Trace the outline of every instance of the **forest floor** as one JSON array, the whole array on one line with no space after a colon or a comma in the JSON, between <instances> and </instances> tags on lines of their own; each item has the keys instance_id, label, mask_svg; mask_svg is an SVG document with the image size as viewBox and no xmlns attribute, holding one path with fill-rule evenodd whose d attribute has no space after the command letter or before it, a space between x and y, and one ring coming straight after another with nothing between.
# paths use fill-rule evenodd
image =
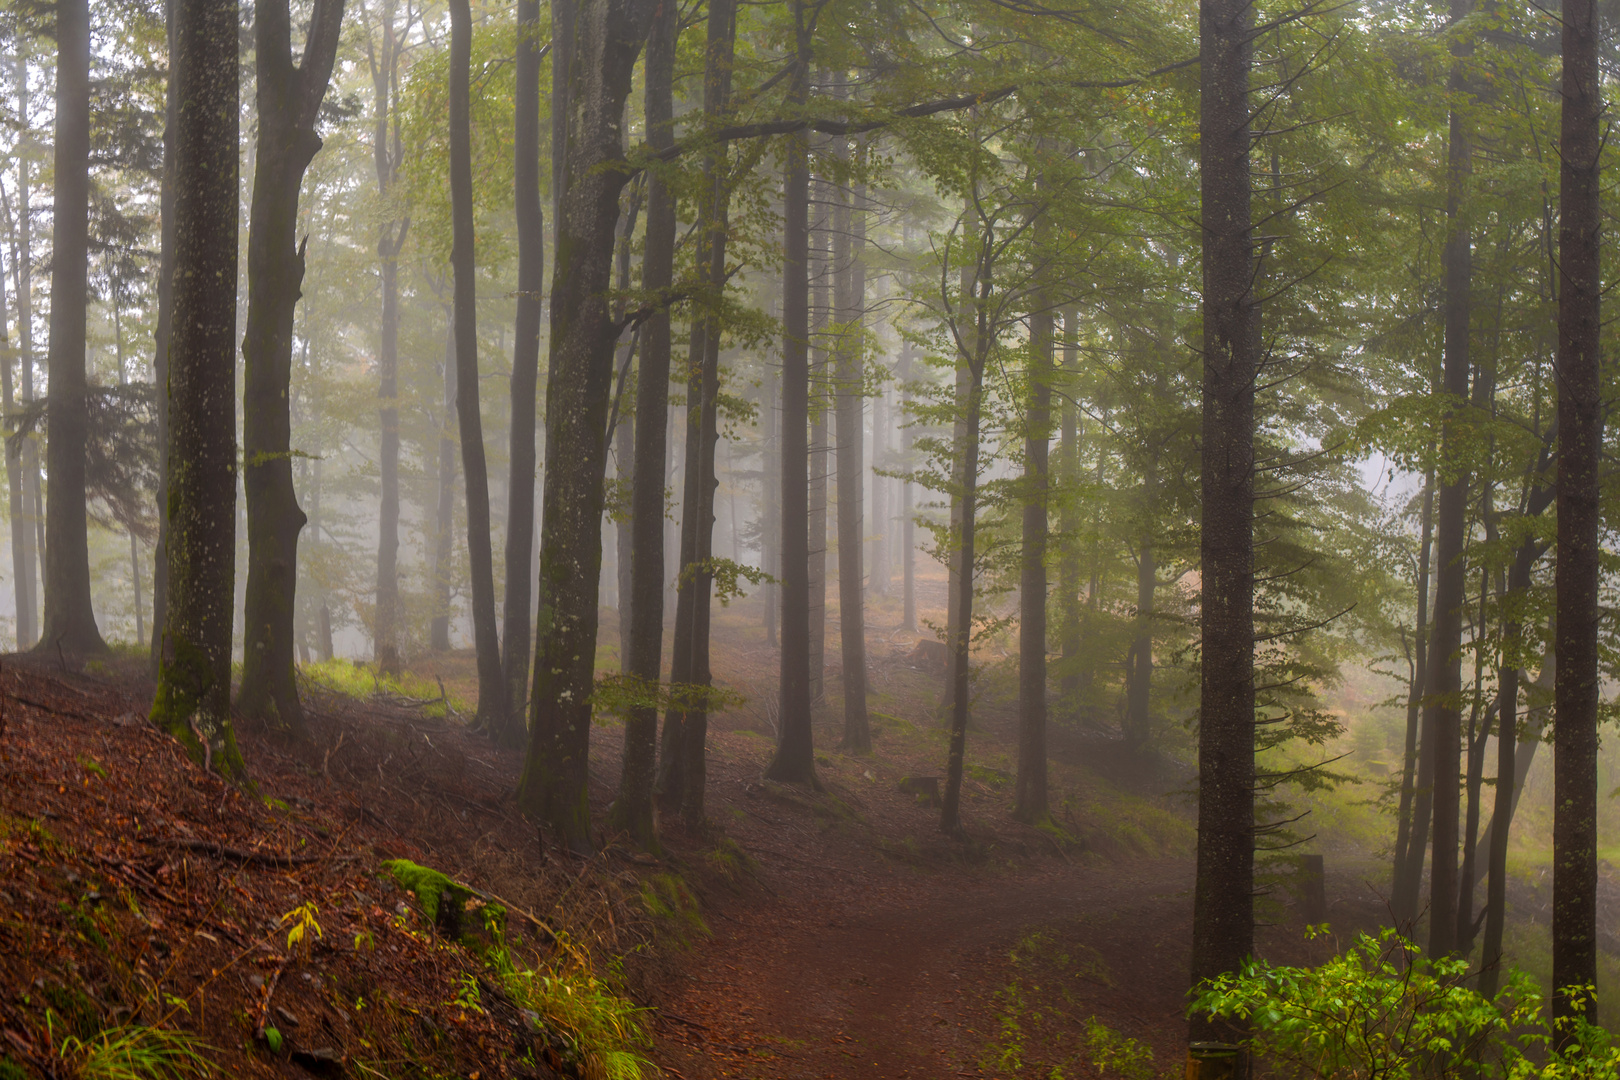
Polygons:
<instances>
[{"instance_id":1,"label":"forest floor","mask_svg":"<svg viewBox=\"0 0 1620 1080\"><path fill-rule=\"evenodd\" d=\"M588 951L645 1010L649 1058L678 1080L718 1077L1145 1077L1178 1073L1193 881L1186 767L1169 760L1133 761L1105 736L1055 724L1051 746L1054 823L1037 829L1009 818L1013 726L992 664L983 676L964 789L965 842L939 834L936 807L899 789L901 779L941 773L945 733L931 716L940 676L912 655L913 638L876 634L871 658L874 753L817 752L822 792L764 782L760 775L773 747L769 685L773 654L744 625L758 614L736 606L716 618L717 668L750 702L712 724L707 810L712 829L692 837L666 822L667 852L655 860L601 836L602 855L585 861L562 854L512 807L521 755L496 750L435 704L383 690L357 698L307 686L311 738L299 748L240 733L255 788L232 788L193 764L143 720L152 689L135 657L77 665L57 656L0 659L0 1077L40 1075L133 1022L196 1031L228 1075L495 1078L581 1074L503 996L476 955L442 936L383 868L384 859L411 859L474 885L507 909L512 952L571 979L570 957ZM1329 866L1330 917L1337 930L1376 924L1384 907L1352 861ZM1283 889L1269 907L1262 949L1271 960L1323 959L1332 941L1303 942L1302 923ZM592 746L592 808L600 821L617 782L619 729L603 723ZM464 694L472 659L424 658L417 672ZM836 669L817 717L817 746L838 744ZM301 944L287 939L300 920L314 925ZM571 947L550 944L550 928L566 928ZM258 1033L278 1028L277 1048Z\"/></svg>"}]
</instances>

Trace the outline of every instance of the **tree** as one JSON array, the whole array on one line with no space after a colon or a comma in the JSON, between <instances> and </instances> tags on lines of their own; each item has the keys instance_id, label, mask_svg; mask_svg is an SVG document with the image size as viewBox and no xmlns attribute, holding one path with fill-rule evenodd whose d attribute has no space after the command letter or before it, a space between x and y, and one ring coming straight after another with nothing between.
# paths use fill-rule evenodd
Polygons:
<instances>
[{"instance_id":1,"label":"tree","mask_svg":"<svg viewBox=\"0 0 1620 1080\"><path fill-rule=\"evenodd\" d=\"M162 630L163 654L152 720L180 741L192 758L236 777L245 774L230 720L231 609L234 571L236 480L234 377L237 253L239 92L238 7L235 0L175 0L175 42L169 92L177 101L175 133L174 319L169 353L168 526L169 609Z\"/></svg>"},{"instance_id":2,"label":"tree","mask_svg":"<svg viewBox=\"0 0 1620 1080\"><path fill-rule=\"evenodd\" d=\"M379 463L381 494L379 510L376 604L373 626L374 655L383 672L395 671L399 668L398 629L400 601L398 563L400 505L399 486L399 413L398 406L399 258L409 231L410 218L393 207L393 191L404 154L397 111L390 102L398 97L398 76L403 34L395 29L395 0L382 0L380 14L380 51L367 36L367 53L374 94L372 142L379 200L384 212L377 243L380 284L380 336L377 360L380 434Z\"/></svg>"},{"instance_id":3,"label":"tree","mask_svg":"<svg viewBox=\"0 0 1620 1080\"><path fill-rule=\"evenodd\" d=\"M1036 292L1029 318L1030 331L1024 440L1025 450L1019 605L1019 745L1015 792L1014 816L1022 821L1036 823L1048 815L1046 740L1047 702L1047 513L1054 317L1047 291ZM1044 221L1036 223L1036 257L1045 257L1050 229ZM1044 215L1045 208L1037 204L1033 212Z\"/></svg>"},{"instance_id":4,"label":"tree","mask_svg":"<svg viewBox=\"0 0 1620 1080\"><path fill-rule=\"evenodd\" d=\"M1261 356L1260 309L1255 295L1249 155L1251 151L1250 76L1253 8L1249 0L1201 0L1199 147L1203 273L1203 412L1200 462L1202 502L1201 563L1201 684L1198 720L1198 833L1191 976L1194 988L1216 976L1239 971L1253 951L1253 907L1255 746L1254 621L1254 395ZM1193 1041L1207 1040L1221 1032L1207 1016L1195 1013L1188 1034Z\"/></svg>"},{"instance_id":5,"label":"tree","mask_svg":"<svg viewBox=\"0 0 1620 1080\"><path fill-rule=\"evenodd\" d=\"M244 340L244 487L247 501L248 577L244 615L244 665L236 706L244 716L301 737L305 726L295 678L294 632L298 537L307 519L298 503L293 479L290 398L295 313L304 274L304 246L296 241L299 193L307 167L322 144L315 125L335 62L344 0L315 0L301 58L294 64L288 0L260 0L254 11L258 140L248 242L248 305Z\"/></svg>"},{"instance_id":6,"label":"tree","mask_svg":"<svg viewBox=\"0 0 1620 1080\"><path fill-rule=\"evenodd\" d=\"M511 396L511 433L502 668L505 691L502 713L491 734L504 746L519 747L524 742L531 635L530 567L534 537L534 495L536 476L536 409L544 255L544 214L540 199L540 67L543 51L539 41L539 0L521 0L519 5L514 112L514 168L518 274Z\"/></svg>"},{"instance_id":7,"label":"tree","mask_svg":"<svg viewBox=\"0 0 1620 1080\"><path fill-rule=\"evenodd\" d=\"M169 435L168 394L169 350L172 336L176 175L174 169L178 100L172 93L166 94L163 139L163 169L160 194L160 250L157 301L158 308L154 336L153 371L157 394L159 473L157 505L158 530L154 554L153 583L153 630L149 653L149 668L154 679L160 674L167 606L167 580L168 516L165 510L169 485ZM164 9L167 46L173 53L175 40L175 0L165 0Z\"/></svg>"},{"instance_id":8,"label":"tree","mask_svg":"<svg viewBox=\"0 0 1620 1080\"><path fill-rule=\"evenodd\" d=\"M1597 5L1589 0L1572 0L1562 7L1562 74L1559 207L1558 410L1555 739L1553 926L1553 1013L1556 1021L1579 1016L1596 1023L1597 939L1597 773L1599 680L1601 479L1603 422L1600 302L1602 291L1600 191L1604 114L1598 55L1600 29ZM1570 1040L1575 1034L1565 1027L1560 1038Z\"/></svg>"},{"instance_id":9,"label":"tree","mask_svg":"<svg viewBox=\"0 0 1620 1080\"><path fill-rule=\"evenodd\" d=\"M784 140L781 422L781 641L778 694L778 744L764 775L774 780L820 786L816 777L811 720L809 472L809 255L810 249L808 133L798 130ZM794 59L787 101L801 110L808 101L812 36L819 9L793 0Z\"/></svg>"},{"instance_id":10,"label":"tree","mask_svg":"<svg viewBox=\"0 0 1620 1080\"><path fill-rule=\"evenodd\" d=\"M626 711L620 788L610 814L610 824L628 832L637 844L650 851L658 848L654 802L657 763L658 707L655 696L646 701L644 691L660 682L665 585L664 578L665 473L671 350L670 312L660 303L642 326L641 354L637 369L633 475L631 498L631 589L627 604L635 615L629 627L624 670L642 697ZM644 65L645 113L649 146L661 151L673 145L673 86L679 18L674 4L660 3L651 22ZM672 285L677 221L675 191L665 171L654 167L648 175L642 288L654 297Z\"/></svg>"},{"instance_id":11,"label":"tree","mask_svg":"<svg viewBox=\"0 0 1620 1080\"><path fill-rule=\"evenodd\" d=\"M457 382L456 406L466 493L469 563L471 574L474 640L479 682L478 725L486 731L499 732L505 716L505 695L495 617L491 526L486 459L480 414L477 341L477 311L471 155L470 84L472 27L468 0L452 0L450 7L452 35L449 72L450 170L455 358Z\"/></svg>"},{"instance_id":12,"label":"tree","mask_svg":"<svg viewBox=\"0 0 1620 1080\"><path fill-rule=\"evenodd\" d=\"M43 629L39 648L80 653L106 652L92 609L85 488L85 446L88 435L86 363L90 112L90 32L88 0L65 0L57 6L58 51L53 206L52 296L50 325L47 466L51 480L47 502Z\"/></svg>"},{"instance_id":13,"label":"tree","mask_svg":"<svg viewBox=\"0 0 1620 1080\"><path fill-rule=\"evenodd\" d=\"M556 217L556 237L546 409L546 461L570 460L569 469L547 468L543 496L540 610L531 701L530 741L517 797L525 812L547 821L573 850L590 850L587 759L592 705L606 458L606 422L612 387L612 362L618 330L607 297L621 193L629 175L624 165L622 115L634 68L656 5L655 0L585 0L580 4L570 60L567 183Z\"/></svg>"},{"instance_id":14,"label":"tree","mask_svg":"<svg viewBox=\"0 0 1620 1080\"><path fill-rule=\"evenodd\" d=\"M23 492L22 449L19 441L7 438L5 445L6 478L12 552L13 588L16 616L16 644L19 652L34 641L33 618L33 558L31 530L22 509L25 505ZM8 356L0 366L0 390L6 415L15 416L16 404L12 364ZM3 327L6 308L4 276L0 271L0 327ZM0 347L9 348L9 339L0 343ZM9 337L0 330L0 338Z\"/></svg>"},{"instance_id":15,"label":"tree","mask_svg":"<svg viewBox=\"0 0 1620 1080\"><path fill-rule=\"evenodd\" d=\"M870 753L871 735L867 711L864 581L864 473L863 416L865 385L863 322L866 286L864 185L845 179L837 186L833 247L845 257L835 257L835 310L839 325L835 339L833 383L837 489L837 527L842 679L844 694L844 729L841 748L854 753ZM850 151L848 140L836 140L838 157L848 162ZM847 73L841 73L840 90Z\"/></svg>"}]
</instances>

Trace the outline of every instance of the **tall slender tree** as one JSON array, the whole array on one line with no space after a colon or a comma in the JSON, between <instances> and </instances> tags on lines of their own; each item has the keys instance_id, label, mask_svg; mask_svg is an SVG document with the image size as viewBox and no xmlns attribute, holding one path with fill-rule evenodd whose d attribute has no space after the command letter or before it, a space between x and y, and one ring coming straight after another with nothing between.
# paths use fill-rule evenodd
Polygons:
<instances>
[{"instance_id":1,"label":"tall slender tree","mask_svg":"<svg viewBox=\"0 0 1620 1080\"><path fill-rule=\"evenodd\" d=\"M809 135L802 131L790 133L784 141L783 228L781 466L781 642L778 695L778 743L765 775L772 780L816 784L811 716L809 534L809 464L808 441L809 409ZM793 0L795 58L787 98L790 106L801 109L808 103L812 37L819 8L813 9L803 0Z\"/></svg>"},{"instance_id":2,"label":"tall slender tree","mask_svg":"<svg viewBox=\"0 0 1620 1080\"><path fill-rule=\"evenodd\" d=\"M1047 551L1050 424L1054 319L1046 289L1034 291L1030 317L1028 386L1024 420L1024 464L1019 609L1019 742L1014 813L1019 820L1035 823L1048 815L1046 736L1047 708ZM1043 253L1051 233L1043 220L1035 229L1037 253Z\"/></svg>"},{"instance_id":3,"label":"tall slender tree","mask_svg":"<svg viewBox=\"0 0 1620 1080\"><path fill-rule=\"evenodd\" d=\"M323 145L315 126L334 66L344 5L343 0L315 0L300 59L294 63L289 0L258 0L254 18L258 141L248 243L248 305L244 342L244 487L247 501L248 575L244 617L244 665L236 706L244 716L301 736L304 725L295 677L294 622L298 565L298 537L307 519L297 501L292 465L290 394L295 312L304 275L304 246L296 238L299 193L307 167Z\"/></svg>"},{"instance_id":4,"label":"tall slender tree","mask_svg":"<svg viewBox=\"0 0 1620 1080\"><path fill-rule=\"evenodd\" d=\"M154 329L153 371L156 388L156 409L159 470L156 506L158 523L153 565L153 630L149 651L149 669L154 678L160 673L167 606L167 572L168 518L165 511L169 481L167 448L170 429L167 388L173 309L173 296L176 175L174 169L178 100L170 93L166 99L163 138L163 168L160 193L160 247L156 323ZM164 7L167 45L172 56L175 48L175 0L165 0Z\"/></svg>"},{"instance_id":5,"label":"tall slender tree","mask_svg":"<svg viewBox=\"0 0 1620 1080\"><path fill-rule=\"evenodd\" d=\"M847 256L836 268L835 301L837 325L833 387L835 416L840 637L844 710L843 749L859 754L871 751L871 734L867 710L864 581L864 475L863 416L865 396L865 342L862 335L866 286L864 185L843 181L838 185L839 223L845 227L834 231L848 238L840 246ZM838 139L839 155L849 161L850 141ZM848 75L839 73L840 85Z\"/></svg>"},{"instance_id":6,"label":"tall slender tree","mask_svg":"<svg viewBox=\"0 0 1620 1080\"><path fill-rule=\"evenodd\" d=\"M376 603L373 624L374 657L383 671L397 671L401 662L398 644L400 605L398 562L400 506L399 479L400 448L398 394L399 273L397 263L409 231L410 218L393 207L394 188L404 154L398 112L392 105L396 97L403 34L396 26L396 0L381 0L377 42L367 37L367 54L373 86L373 158L383 219L378 234L380 313L378 360L380 506L379 510Z\"/></svg>"},{"instance_id":7,"label":"tall slender tree","mask_svg":"<svg viewBox=\"0 0 1620 1080\"><path fill-rule=\"evenodd\" d=\"M664 512L671 340L670 314L667 305L659 304L643 325L641 351L637 369L631 524L632 532L630 609L635 613L627 642L625 671L641 693L626 713L620 789L610 814L610 824L629 833L638 845L653 851L658 845L653 799L657 760L657 696L643 693L660 682L664 609ZM646 125L649 147L661 151L673 146L673 89L679 16L675 3L665 0L657 5L647 40L644 73ZM677 221L675 192L665 171L654 167L647 181L647 220L644 244L642 288L655 297L672 285Z\"/></svg>"},{"instance_id":8,"label":"tall slender tree","mask_svg":"<svg viewBox=\"0 0 1620 1080\"><path fill-rule=\"evenodd\" d=\"M1601 152L1604 139L1604 114L1598 54L1600 35L1598 5L1592 0L1567 0L1561 11L1563 57L1559 191L1558 430L1557 504L1554 858L1552 934L1553 1015L1562 1021L1580 1015L1596 1023L1597 941L1597 717L1601 686L1599 677L1601 480L1603 424L1601 326ZM1565 1027L1559 1036L1567 1042L1574 1033Z\"/></svg>"},{"instance_id":9,"label":"tall slender tree","mask_svg":"<svg viewBox=\"0 0 1620 1080\"><path fill-rule=\"evenodd\" d=\"M34 613L31 532L24 509L21 445L7 437L5 445L6 476L12 558L16 641L18 652L26 648L34 641L33 617ZM0 363L0 385L6 416L14 415L16 406L12 359L8 354ZM0 272L0 328L3 328L7 306L5 295L4 274ZM0 347L11 353L9 336L0 331Z\"/></svg>"},{"instance_id":10,"label":"tall slender tree","mask_svg":"<svg viewBox=\"0 0 1620 1080\"><path fill-rule=\"evenodd\" d=\"M634 69L658 0L582 0L577 10L569 77L567 184L556 217L557 238L551 301L551 334L546 401L546 461L570 461L569 469L547 468L543 496L539 633L536 644L529 747L517 797L524 810L549 822L562 842L576 850L590 850L587 758L594 685L608 409L611 399L614 345L620 331L608 298L620 197L630 172L624 165L623 112Z\"/></svg>"},{"instance_id":11,"label":"tall slender tree","mask_svg":"<svg viewBox=\"0 0 1620 1080\"><path fill-rule=\"evenodd\" d=\"M88 429L86 333L87 328L90 113L90 25L88 0L61 0L56 9L58 56L56 78L52 260L50 316L47 469L51 480L47 500L43 627L39 648L79 653L104 652L106 648L96 624L91 598L85 476Z\"/></svg>"},{"instance_id":12,"label":"tall slender tree","mask_svg":"<svg viewBox=\"0 0 1620 1080\"><path fill-rule=\"evenodd\" d=\"M514 121L514 174L518 253L518 271L511 393L509 500L505 560L505 590L502 668L506 693L502 715L493 732L500 744L521 747L526 735L526 712L531 636L530 566L534 541L534 497L537 464L536 455L537 396L544 259L544 218L540 190L540 71L543 52L539 40L539 0L519 0Z\"/></svg>"},{"instance_id":13,"label":"tall slender tree","mask_svg":"<svg viewBox=\"0 0 1620 1080\"><path fill-rule=\"evenodd\" d=\"M456 404L466 498L468 556L471 580L472 616L479 685L478 724L484 731L499 731L505 715L505 694L495 616L491 523L487 467L480 412L477 344L477 311L470 111L471 17L469 0L450 0L451 32L449 85L450 187L453 236L451 258L453 276L455 360L457 383Z\"/></svg>"},{"instance_id":14,"label":"tall slender tree","mask_svg":"<svg viewBox=\"0 0 1620 1080\"><path fill-rule=\"evenodd\" d=\"M1255 731L1254 638L1254 396L1261 355L1260 309L1252 287L1256 272L1252 232L1250 172L1251 132L1250 79L1253 9L1250 0L1200 0L1201 75L1199 133L1203 291L1201 493L1201 680L1198 740L1199 782L1197 856L1191 972L1192 985L1239 969L1253 953ZM1197 1042L1223 1034L1206 1015L1193 1014L1188 1035Z\"/></svg>"},{"instance_id":15,"label":"tall slender tree","mask_svg":"<svg viewBox=\"0 0 1620 1080\"><path fill-rule=\"evenodd\" d=\"M169 355L169 490L164 509L169 519L169 607L163 630L163 657L152 713L153 722L180 740L194 759L236 776L244 772L230 720L230 674L236 507L235 339L238 244L239 14L237 0L175 0L175 29L169 92L176 101L175 152L174 316Z\"/></svg>"}]
</instances>

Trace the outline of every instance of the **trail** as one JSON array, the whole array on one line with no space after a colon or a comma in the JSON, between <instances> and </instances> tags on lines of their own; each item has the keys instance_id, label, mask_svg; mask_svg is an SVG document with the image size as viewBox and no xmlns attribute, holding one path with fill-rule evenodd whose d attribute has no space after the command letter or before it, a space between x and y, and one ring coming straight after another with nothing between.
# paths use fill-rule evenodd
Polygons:
<instances>
[{"instance_id":1,"label":"trail","mask_svg":"<svg viewBox=\"0 0 1620 1080\"><path fill-rule=\"evenodd\" d=\"M892 875L826 866L819 878L801 871L777 884L780 896L730 913L685 964L684 991L669 1002L661 1057L686 1078L915 1078L998 1075L995 1046L1009 1041L1001 1026L1008 999L997 994L1017 975L1025 976L1023 1007L1014 1013L1029 1054L1052 1051L1037 1031L1050 1010L1029 1000L1059 989L1035 978L1008 955L1029 934L1045 931L1034 951L1071 974L1063 988L1072 1038L1075 1017L1099 1016L1115 1029L1155 1047L1163 1064L1185 1038L1183 1016L1193 864L1183 859L1122 866L1070 865L968 881L945 872Z\"/></svg>"}]
</instances>

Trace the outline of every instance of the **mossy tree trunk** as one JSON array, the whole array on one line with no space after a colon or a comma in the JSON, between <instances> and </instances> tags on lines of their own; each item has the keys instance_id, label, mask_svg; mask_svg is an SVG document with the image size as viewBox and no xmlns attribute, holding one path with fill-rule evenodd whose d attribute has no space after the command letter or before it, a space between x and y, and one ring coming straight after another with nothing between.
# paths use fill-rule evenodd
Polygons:
<instances>
[{"instance_id":1,"label":"mossy tree trunk","mask_svg":"<svg viewBox=\"0 0 1620 1080\"><path fill-rule=\"evenodd\" d=\"M236 281L238 252L239 12L236 0L175 0L176 28L169 92L178 102L175 132L174 318L169 355L168 526L169 605L163 632L163 658L152 713L153 722L180 740L195 761L212 763L229 775L244 775L230 720L231 643L236 501L235 388Z\"/></svg>"}]
</instances>

